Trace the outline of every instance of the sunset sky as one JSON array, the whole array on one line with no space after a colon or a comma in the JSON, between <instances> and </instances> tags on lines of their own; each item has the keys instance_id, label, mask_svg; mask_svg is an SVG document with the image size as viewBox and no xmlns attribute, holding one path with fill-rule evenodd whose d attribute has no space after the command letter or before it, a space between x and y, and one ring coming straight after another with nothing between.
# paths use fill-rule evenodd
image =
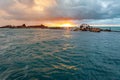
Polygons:
<instances>
[{"instance_id":1,"label":"sunset sky","mask_svg":"<svg viewBox=\"0 0 120 80\"><path fill-rule=\"evenodd\" d=\"M5 25L10 25L8 24L15 25L19 25L24 23L28 25L35 25L44 24L50 26L55 26L55 25L59 26L67 24L70 25L74 25L72 26L78 25L82 23L95 24L109 24L107 25L114 24L120 24L120 0L0 0L0 26Z\"/></svg>"}]
</instances>

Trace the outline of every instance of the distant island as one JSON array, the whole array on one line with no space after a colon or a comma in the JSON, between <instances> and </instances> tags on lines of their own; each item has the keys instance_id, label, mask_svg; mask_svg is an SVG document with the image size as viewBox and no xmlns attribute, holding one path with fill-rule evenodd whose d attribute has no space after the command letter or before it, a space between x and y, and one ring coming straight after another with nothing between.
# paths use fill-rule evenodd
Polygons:
<instances>
[{"instance_id":1,"label":"distant island","mask_svg":"<svg viewBox=\"0 0 120 80\"><path fill-rule=\"evenodd\" d=\"M68 27L70 26L66 27L49 27L42 24L40 25L39 25L26 26L26 24L25 24L21 24L23 25L17 26L8 25L0 27L1 28L9 28L13 29L20 28L27 28L25 29L34 28L47 29L70 29L72 31L86 31L95 32L99 32L104 31L111 32L111 29L102 29L95 27L93 27L87 24L82 24L78 27Z\"/></svg>"},{"instance_id":2,"label":"distant island","mask_svg":"<svg viewBox=\"0 0 120 80\"><path fill-rule=\"evenodd\" d=\"M40 25L36 25L30 26L26 26L26 24L24 24L22 25L16 26L8 25L0 27L1 28L42 28L43 29L48 28L48 27L42 24Z\"/></svg>"},{"instance_id":3,"label":"distant island","mask_svg":"<svg viewBox=\"0 0 120 80\"><path fill-rule=\"evenodd\" d=\"M22 28L26 28L27 29L34 28L47 29L64 29L64 27L49 27L42 24L40 25L36 25L26 26L26 24L21 24L23 25L15 26L10 25L2 26L0 28L9 28L14 29L19 28L17 29Z\"/></svg>"}]
</instances>

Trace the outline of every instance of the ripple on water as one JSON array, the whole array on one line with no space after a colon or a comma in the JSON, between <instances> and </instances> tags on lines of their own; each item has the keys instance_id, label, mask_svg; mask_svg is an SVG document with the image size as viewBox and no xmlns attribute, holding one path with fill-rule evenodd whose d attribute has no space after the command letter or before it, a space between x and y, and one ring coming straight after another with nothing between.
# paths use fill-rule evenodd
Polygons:
<instances>
[{"instance_id":1,"label":"ripple on water","mask_svg":"<svg viewBox=\"0 0 120 80\"><path fill-rule=\"evenodd\" d=\"M119 80L120 78L120 69L119 50L120 44L119 46L120 41L118 41L120 38L113 34L112 33L108 34L104 33L100 33L78 32L73 32L57 30L51 30L31 29L10 29L6 30L0 31L0 46L0 80ZM111 42L114 40L115 44Z\"/></svg>"}]
</instances>

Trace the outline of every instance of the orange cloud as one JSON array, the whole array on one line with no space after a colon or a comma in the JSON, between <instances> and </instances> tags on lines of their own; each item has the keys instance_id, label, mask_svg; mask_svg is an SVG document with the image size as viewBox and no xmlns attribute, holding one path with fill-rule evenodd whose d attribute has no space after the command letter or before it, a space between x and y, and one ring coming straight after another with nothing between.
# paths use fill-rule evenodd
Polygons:
<instances>
[{"instance_id":1,"label":"orange cloud","mask_svg":"<svg viewBox=\"0 0 120 80\"><path fill-rule=\"evenodd\" d=\"M53 7L53 4L54 6L57 5L56 1L54 0L47 0L43 2L43 0L34 0L35 5L33 6L33 10L35 10L41 12L45 12L47 8Z\"/></svg>"}]
</instances>

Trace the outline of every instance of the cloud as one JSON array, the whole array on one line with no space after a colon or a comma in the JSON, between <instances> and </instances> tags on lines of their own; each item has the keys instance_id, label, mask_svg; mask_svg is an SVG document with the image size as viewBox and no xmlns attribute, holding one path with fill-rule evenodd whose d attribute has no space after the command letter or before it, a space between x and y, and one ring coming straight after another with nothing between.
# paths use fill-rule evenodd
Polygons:
<instances>
[{"instance_id":1,"label":"cloud","mask_svg":"<svg viewBox=\"0 0 120 80\"><path fill-rule=\"evenodd\" d=\"M110 19L114 19L120 18L120 3L119 5L120 1L118 0L85 0L43 0L45 1L41 0L0 0L0 12L2 12L2 15L1 13L0 18L7 20L14 20L31 21L45 21L68 20L84 20L91 19L95 20Z\"/></svg>"}]
</instances>

